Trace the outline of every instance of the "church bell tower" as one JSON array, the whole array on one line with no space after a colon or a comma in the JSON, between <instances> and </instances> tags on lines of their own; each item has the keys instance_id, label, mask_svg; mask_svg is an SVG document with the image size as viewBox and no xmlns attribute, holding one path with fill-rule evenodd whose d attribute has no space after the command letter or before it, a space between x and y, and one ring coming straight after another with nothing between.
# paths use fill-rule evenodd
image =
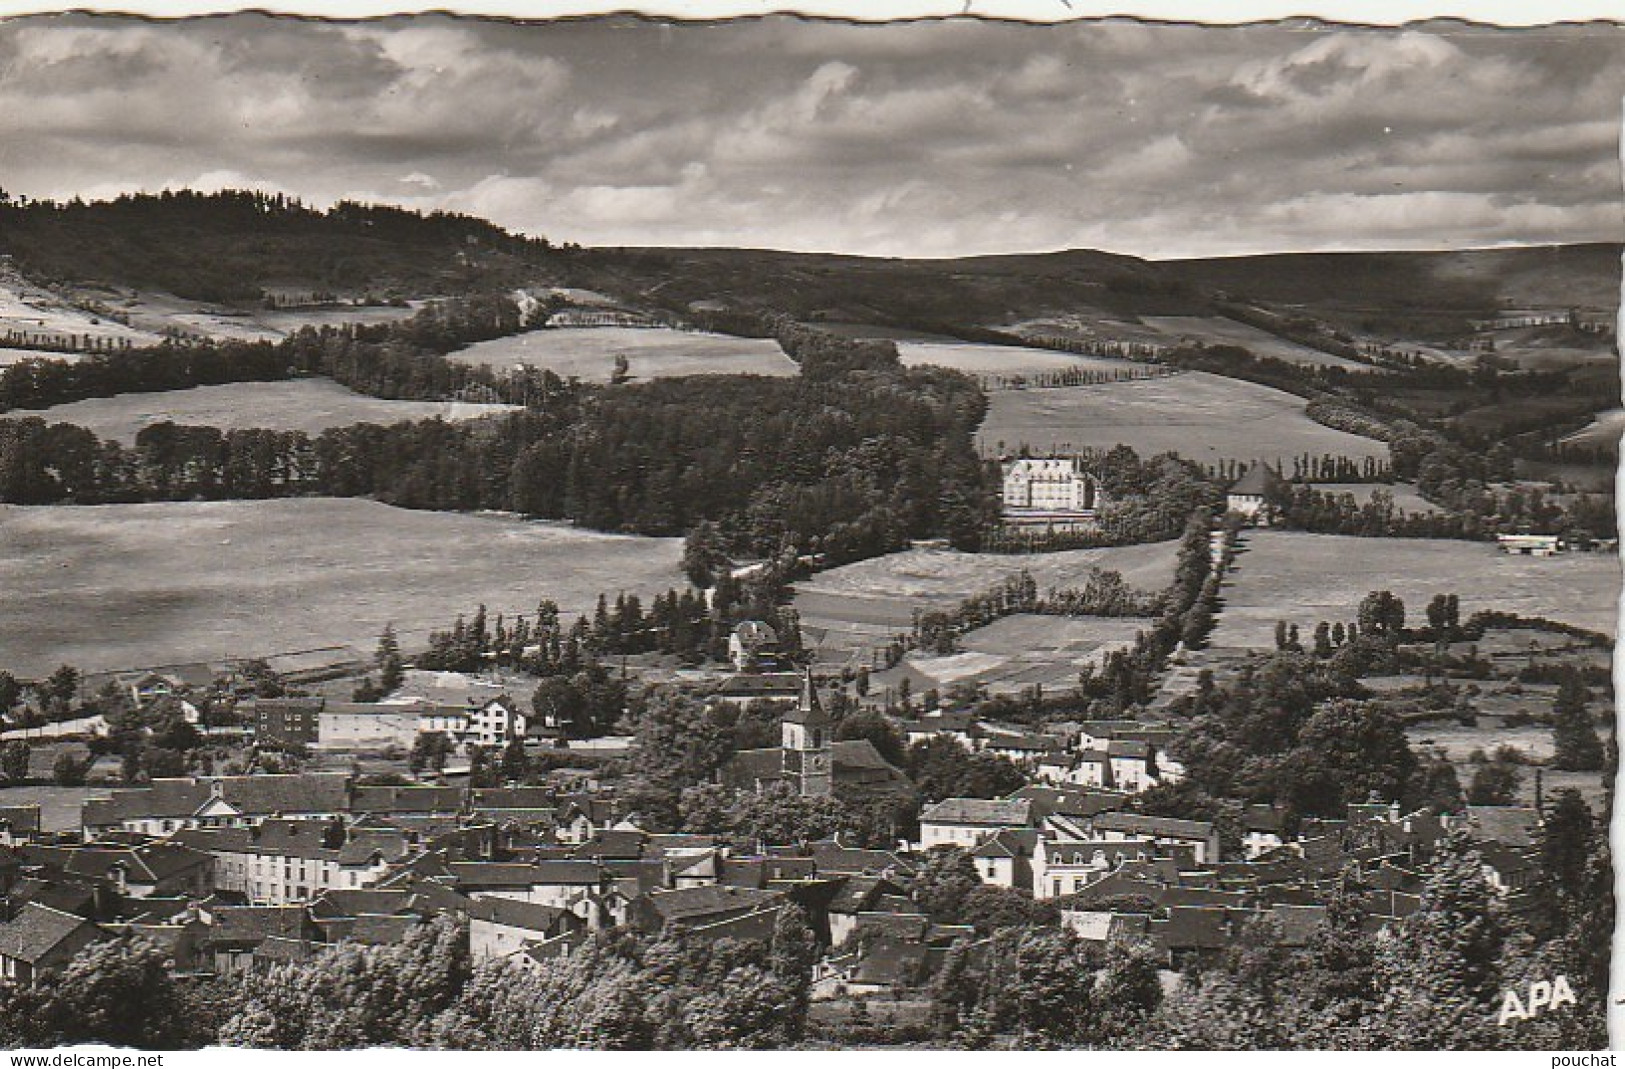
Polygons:
<instances>
[{"instance_id":1,"label":"church bell tower","mask_svg":"<svg viewBox=\"0 0 1625 1069\"><path fill-rule=\"evenodd\" d=\"M800 697L795 709L785 715L782 725L782 756L784 777L803 797L819 797L831 795L833 786L833 768L830 739L832 722L821 706L809 667L804 676Z\"/></svg>"}]
</instances>

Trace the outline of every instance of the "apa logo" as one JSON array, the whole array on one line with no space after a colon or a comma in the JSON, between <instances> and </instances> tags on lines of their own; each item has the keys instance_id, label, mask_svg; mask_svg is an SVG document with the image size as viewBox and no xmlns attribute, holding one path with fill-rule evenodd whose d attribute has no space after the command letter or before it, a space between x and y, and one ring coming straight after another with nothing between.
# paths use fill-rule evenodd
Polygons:
<instances>
[{"instance_id":1,"label":"apa logo","mask_svg":"<svg viewBox=\"0 0 1625 1069\"><path fill-rule=\"evenodd\" d=\"M1575 996L1565 976L1559 975L1551 981L1535 981L1530 984L1527 1001L1522 1001L1515 990L1505 990L1498 1024L1503 1027L1513 1020L1527 1020L1543 1010L1555 1010L1564 1005L1575 1004Z\"/></svg>"}]
</instances>

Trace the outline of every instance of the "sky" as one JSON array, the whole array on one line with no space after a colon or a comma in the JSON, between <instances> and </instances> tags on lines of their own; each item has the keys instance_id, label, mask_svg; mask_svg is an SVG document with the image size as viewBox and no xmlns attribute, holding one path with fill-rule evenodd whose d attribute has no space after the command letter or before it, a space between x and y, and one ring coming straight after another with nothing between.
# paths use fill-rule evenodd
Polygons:
<instances>
[{"instance_id":1,"label":"sky","mask_svg":"<svg viewBox=\"0 0 1625 1069\"><path fill-rule=\"evenodd\" d=\"M102 15L0 20L0 188L34 197L93 198L160 188L257 188L292 193L320 206L345 197L473 213L518 231L589 245L729 245L896 256L945 256L1087 247L1157 258L1321 249L1417 249L1625 239L1619 143L1625 82L1625 26L1506 30L1443 24L1384 31L1303 23L1225 28L1110 21L1045 26L965 20L862 26L784 18L676 26L626 18L535 24L425 17L343 23L244 15L164 24Z\"/></svg>"}]
</instances>

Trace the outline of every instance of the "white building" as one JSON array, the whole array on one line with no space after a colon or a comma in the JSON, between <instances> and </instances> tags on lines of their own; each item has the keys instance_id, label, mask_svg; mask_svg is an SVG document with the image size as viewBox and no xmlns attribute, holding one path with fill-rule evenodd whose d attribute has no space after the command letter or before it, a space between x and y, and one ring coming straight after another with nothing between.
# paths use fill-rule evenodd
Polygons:
<instances>
[{"instance_id":1,"label":"white building","mask_svg":"<svg viewBox=\"0 0 1625 1069\"><path fill-rule=\"evenodd\" d=\"M1090 515L1100 506L1099 486L1093 476L1084 471L1082 460L1074 457L1050 457L1046 458L1020 458L1005 462L1003 470L1003 509L1008 514L1037 513L1041 514Z\"/></svg>"}]
</instances>

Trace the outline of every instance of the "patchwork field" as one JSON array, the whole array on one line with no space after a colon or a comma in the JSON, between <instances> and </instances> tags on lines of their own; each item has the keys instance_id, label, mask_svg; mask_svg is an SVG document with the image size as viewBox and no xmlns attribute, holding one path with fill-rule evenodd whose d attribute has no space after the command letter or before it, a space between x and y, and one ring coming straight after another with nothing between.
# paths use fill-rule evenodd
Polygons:
<instances>
[{"instance_id":1,"label":"patchwork field","mask_svg":"<svg viewBox=\"0 0 1625 1069\"><path fill-rule=\"evenodd\" d=\"M1016 694L1036 684L1048 691L1076 687L1079 672L1087 663L1099 664L1110 651L1131 646L1138 632L1148 629L1156 621L1136 618L1062 617L1039 615L1010 616L967 634L961 641L962 653L938 657L910 654L906 659L908 666L939 688L966 681L984 685L990 694Z\"/></svg>"},{"instance_id":2,"label":"patchwork field","mask_svg":"<svg viewBox=\"0 0 1625 1069\"><path fill-rule=\"evenodd\" d=\"M363 500L302 499L281 501L180 503L70 507L0 507L0 666L24 674L43 673L66 661L88 671L254 656L347 643L369 651L386 622L393 622L408 649L482 602L493 612L531 611L540 598L553 598L567 614L590 611L599 593L635 592L646 598L684 583L678 568L682 540L613 535L509 517L409 511Z\"/></svg>"},{"instance_id":3,"label":"patchwork field","mask_svg":"<svg viewBox=\"0 0 1625 1069\"><path fill-rule=\"evenodd\" d=\"M1224 605L1212 641L1214 645L1272 648L1276 620L1295 622L1307 633L1318 621L1351 621L1362 598L1372 590L1389 589L1405 603L1410 620L1419 619L1434 594L1458 594L1463 617L1485 608L1556 620L1613 636L1622 576L1618 556L1600 553L1568 554L1550 558L1508 556L1491 543L1417 539L1376 539L1262 530L1244 534L1243 549L1223 588Z\"/></svg>"},{"instance_id":4,"label":"patchwork field","mask_svg":"<svg viewBox=\"0 0 1625 1069\"><path fill-rule=\"evenodd\" d=\"M977 437L983 451L1012 451L1025 443L1034 450L1064 452L1129 445L1145 456L1172 451L1199 463L1228 459L1277 463L1303 453L1387 459L1387 446L1381 442L1324 426L1304 415L1304 399L1264 386L1201 372L1189 372L1166 378L1053 389L996 392L991 395L989 413Z\"/></svg>"},{"instance_id":5,"label":"patchwork field","mask_svg":"<svg viewBox=\"0 0 1625 1069\"><path fill-rule=\"evenodd\" d=\"M916 609L948 608L1024 569L1032 574L1039 590L1077 585L1084 580L1091 565L1120 572L1127 584L1145 590L1160 591L1172 580L1177 542L1026 555L970 554L946 550L912 550L831 569L795 586L795 603L809 647L820 650L827 660L840 660L909 630ZM1053 624L1060 618L1043 618Z\"/></svg>"},{"instance_id":6,"label":"patchwork field","mask_svg":"<svg viewBox=\"0 0 1625 1069\"><path fill-rule=\"evenodd\" d=\"M476 344L449 355L454 361L503 369L522 363L554 371L558 376L596 382L609 380L616 356L625 355L633 380L706 374L752 374L789 377L799 370L772 339L754 339L660 328L589 327L539 330Z\"/></svg>"},{"instance_id":7,"label":"patchwork field","mask_svg":"<svg viewBox=\"0 0 1625 1069\"><path fill-rule=\"evenodd\" d=\"M1235 320L1219 316L1142 316L1142 322L1164 334L1170 342L1190 339L1212 345L1224 344L1244 347L1259 357L1268 357L1307 366L1332 366L1355 370L1369 370L1369 366L1347 358L1327 353L1278 337L1263 330Z\"/></svg>"},{"instance_id":8,"label":"patchwork field","mask_svg":"<svg viewBox=\"0 0 1625 1069\"><path fill-rule=\"evenodd\" d=\"M974 374L1025 374L1082 369L1108 371L1132 370L1135 365L1126 361L1034 348L951 342L900 341L897 348L904 366L935 365Z\"/></svg>"},{"instance_id":9,"label":"patchwork field","mask_svg":"<svg viewBox=\"0 0 1625 1069\"><path fill-rule=\"evenodd\" d=\"M462 420L515 410L515 406L458 402L397 401L369 397L326 379L299 379L275 382L252 382L205 386L176 391L127 394L83 400L42 410L21 410L0 414L0 418L40 417L53 422L68 422L89 428L101 438L133 443L141 429L161 422L218 427L222 429L259 428L317 433L329 428L365 422L380 424L435 418Z\"/></svg>"}]
</instances>

